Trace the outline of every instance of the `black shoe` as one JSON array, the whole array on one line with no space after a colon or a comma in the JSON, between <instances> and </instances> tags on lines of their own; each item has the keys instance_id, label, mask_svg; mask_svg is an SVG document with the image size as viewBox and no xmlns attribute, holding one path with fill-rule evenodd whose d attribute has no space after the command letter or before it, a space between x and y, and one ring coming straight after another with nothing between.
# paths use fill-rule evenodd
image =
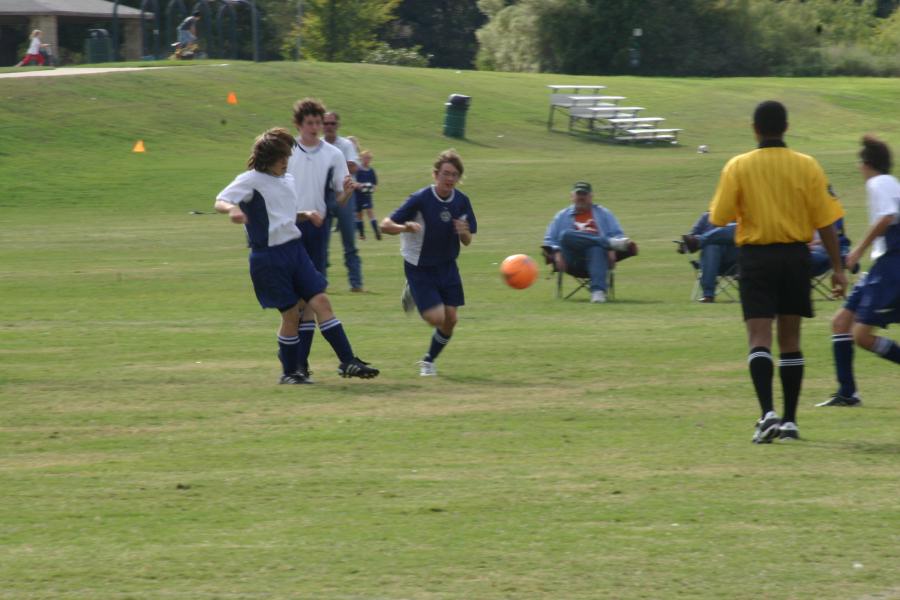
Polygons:
<instances>
[{"instance_id":1,"label":"black shoe","mask_svg":"<svg viewBox=\"0 0 900 600\"><path fill-rule=\"evenodd\" d=\"M835 407L857 407L862 405L862 402L858 395L854 392L851 397L843 396L837 392L832 394L828 400L814 405L817 407L826 407L830 406Z\"/></svg>"},{"instance_id":2,"label":"black shoe","mask_svg":"<svg viewBox=\"0 0 900 600\"><path fill-rule=\"evenodd\" d=\"M306 379L306 383L312 384L314 382L311 378L312 371L309 369L308 365L303 365L305 366L298 367L296 373L302 376Z\"/></svg>"},{"instance_id":3,"label":"black shoe","mask_svg":"<svg viewBox=\"0 0 900 600\"><path fill-rule=\"evenodd\" d=\"M690 234L682 235L682 241L688 253L692 253L697 252L700 248L700 241L698 237Z\"/></svg>"},{"instance_id":4,"label":"black shoe","mask_svg":"<svg viewBox=\"0 0 900 600\"><path fill-rule=\"evenodd\" d=\"M369 364L361 360L356 356L350 361L345 363L341 363L338 369L338 373L341 377L348 378L353 377L367 379L376 377L380 371L376 368L369 366Z\"/></svg>"},{"instance_id":5,"label":"black shoe","mask_svg":"<svg viewBox=\"0 0 900 600\"><path fill-rule=\"evenodd\" d=\"M714 303L715 301L715 297L713 296L702 296L698 301L698 302L703 303Z\"/></svg>"},{"instance_id":6,"label":"black shoe","mask_svg":"<svg viewBox=\"0 0 900 600\"><path fill-rule=\"evenodd\" d=\"M778 437L779 441L785 441L800 440L799 429L798 429L795 423L791 422L785 422L780 425L778 429Z\"/></svg>"},{"instance_id":7,"label":"black shoe","mask_svg":"<svg viewBox=\"0 0 900 600\"><path fill-rule=\"evenodd\" d=\"M779 435L779 431L780 419L775 412L769 411L765 416L757 422L755 431L751 442L757 444L762 444L771 443L773 439Z\"/></svg>"},{"instance_id":8,"label":"black shoe","mask_svg":"<svg viewBox=\"0 0 900 600\"><path fill-rule=\"evenodd\" d=\"M279 384L307 384L312 382L309 379L299 372L297 372L290 374L282 375L279 381Z\"/></svg>"}]
</instances>

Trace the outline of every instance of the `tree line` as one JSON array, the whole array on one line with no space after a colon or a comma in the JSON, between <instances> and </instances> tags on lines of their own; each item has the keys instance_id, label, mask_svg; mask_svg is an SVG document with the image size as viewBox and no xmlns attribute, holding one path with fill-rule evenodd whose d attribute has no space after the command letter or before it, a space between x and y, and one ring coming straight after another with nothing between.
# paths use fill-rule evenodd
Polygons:
<instances>
[{"instance_id":1,"label":"tree line","mask_svg":"<svg viewBox=\"0 0 900 600\"><path fill-rule=\"evenodd\" d=\"M261 16L263 60L298 59L511 71L554 72L577 74L627 74L685 76L767 75L804 76L840 74L865 75L900 75L900 0L255 0ZM126 0L123 4L140 5L140 0Z\"/></svg>"}]
</instances>

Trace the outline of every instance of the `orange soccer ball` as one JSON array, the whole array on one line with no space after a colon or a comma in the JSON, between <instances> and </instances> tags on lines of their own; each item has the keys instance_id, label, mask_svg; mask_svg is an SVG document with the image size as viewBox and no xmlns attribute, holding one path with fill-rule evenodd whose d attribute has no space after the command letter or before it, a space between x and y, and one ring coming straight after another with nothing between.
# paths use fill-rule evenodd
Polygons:
<instances>
[{"instance_id":1,"label":"orange soccer ball","mask_svg":"<svg viewBox=\"0 0 900 600\"><path fill-rule=\"evenodd\" d=\"M536 262L530 257L524 254L518 254L507 257L501 264L500 271L507 285L513 288L520 289L525 289L534 283L538 276L538 267Z\"/></svg>"}]
</instances>

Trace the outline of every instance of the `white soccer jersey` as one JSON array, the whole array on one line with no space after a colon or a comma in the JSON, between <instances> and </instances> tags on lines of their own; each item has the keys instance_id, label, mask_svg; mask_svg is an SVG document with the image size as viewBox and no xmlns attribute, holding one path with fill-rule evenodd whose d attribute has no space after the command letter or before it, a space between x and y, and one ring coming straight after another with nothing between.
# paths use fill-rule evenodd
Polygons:
<instances>
[{"instance_id":1,"label":"white soccer jersey","mask_svg":"<svg viewBox=\"0 0 900 600\"><path fill-rule=\"evenodd\" d=\"M342 192L344 179L349 173L344 156L339 149L323 140L315 147L304 147L298 139L288 163L287 172L293 176L297 195L301 211L316 211L324 217L327 211L325 200L325 190L329 187L338 195ZM328 169L334 169L331 181L327 181Z\"/></svg>"},{"instance_id":2,"label":"white soccer jersey","mask_svg":"<svg viewBox=\"0 0 900 600\"><path fill-rule=\"evenodd\" d=\"M248 245L252 248L262 248L276 246L301 237L300 231L296 225L297 201L294 180L290 173L279 178L253 169L240 174L224 189L217 195L217 199L239 206L246 215L248 222L244 225L248 238Z\"/></svg>"},{"instance_id":3,"label":"white soccer jersey","mask_svg":"<svg viewBox=\"0 0 900 600\"><path fill-rule=\"evenodd\" d=\"M870 225L888 215L894 215L894 224L900 223L900 183L893 175L883 174L867 179L866 186L868 198ZM872 244L871 257L874 261L887 251L885 236L880 236Z\"/></svg>"},{"instance_id":4,"label":"white soccer jersey","mask_svg":"<svg viewBox=\"0 0 900 600\"><path fill-rule=\"evenodd\" d=\"M41 45L41 41L39 37L35 37L30 40L28 51L27 49L27 54L31 54L31 55L40 53Z\"/></svg>"}]
</instances>

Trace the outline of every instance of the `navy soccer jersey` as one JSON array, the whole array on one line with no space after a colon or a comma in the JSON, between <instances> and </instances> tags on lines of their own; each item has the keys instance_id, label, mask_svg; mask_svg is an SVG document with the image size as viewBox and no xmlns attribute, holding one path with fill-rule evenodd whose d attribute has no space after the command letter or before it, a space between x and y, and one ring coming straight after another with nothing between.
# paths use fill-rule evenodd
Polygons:
<instances>
[{"instance_id":1,"label":"navy soccer jersey","mask_svg":"<svg viewBox=\"0 0 900 600\"><path fill-rule=\"evenodd\" d=\"M371 184L355 191L355 196L358 210L365 208L372 208L372 186L377 185L377 176L374 169L365 169L361 166L355 174L356 181L361 184Z\"/></svg>"},{"instance_id":2,"label":"navy soccer jersey","mask_svg":"<svg viewBox=\"0 0 900 600\"><path fill-rule=\"evenodd\" d=\"M468 222L471 233L477 233L477 222L468 197L459 191L454 189L449 198L443 199L438 196L433 186L428 186L414 193L390 216L390 220L400 224L413 220L423 227L418 233L401 233L401 254L408 263L417 266L434 266L453 261L458 257L460 246L459 236L454 230L453 219L462 219Z\"/></svg>"}]
</instances>

